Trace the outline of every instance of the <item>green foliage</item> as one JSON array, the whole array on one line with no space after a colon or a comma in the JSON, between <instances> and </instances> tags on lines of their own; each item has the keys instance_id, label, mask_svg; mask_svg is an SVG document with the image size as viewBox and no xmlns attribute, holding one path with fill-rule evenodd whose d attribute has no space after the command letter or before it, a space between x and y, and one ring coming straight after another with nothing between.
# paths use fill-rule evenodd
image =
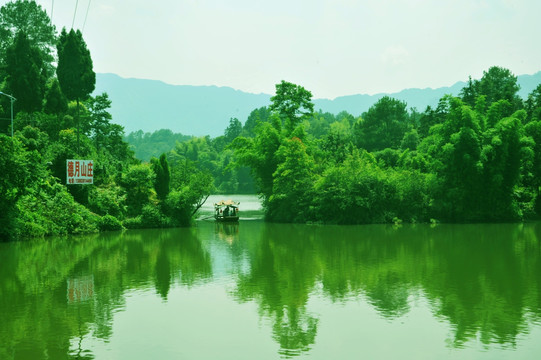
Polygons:
<instances>
[{"instance_id":1,"label":"green foliage","mask_svg":"<svg viewBox=\"0 0 541 360\"><path fill-rule=\"evenodd\" d=\"M210 173L196 169L188 163L181 163L173 164L172 181L173 189L167 197L163 205L164 213L170 217L171 224L177 226L188 226L191 222L193 217L197 211L203 204L214 189L213 178Z\"/></svg>"},{"instance_id":2,"label":"green foliage","mask_svg":"<svg viewBox=\"0 0 541 360\"><path fill-rule=\"evenodd\" d=\"M420 139L418 132L416 129L411 129L411 130L405 133L400 145L400 149L416 150L419 143Z\"/></svg>"},{"instance_id":3,"label":"green foliage","mask_svg":"<svg viewBox=\"0 0 541 360\"><path fill-rule=\"evenodd\" d=\"M165 203L171 184L169 167L164 153L153 168L148 164L139 164L125 140L123 127L114 123L110 113L111 101L106 93L89 98L95 86L95 75L92 69L92 59L80 32L63 30L58 41L46 13L33 1L16 0L0 8L0 49L5 50L0 52L0 89L13 94L17 99L14 138L0 135L0 170L3 174L0 181L0 241L30 237L84 233L102 230L120 229L122 220L130 227L160 227L188 223L212 188L212 178L205 172L185 169L181 171L189 176L176 181L177 190L187 194L184 202L176 205L176 212L183 210L190 214L179 221L164 213ZM66 159L94 159L94 185L66 185ZM193 160L216 171L215 159L207 152L200 157L196 147ZM55 44L58 52L57 79L52 77L54 66L51 50ZM232 137L238 135L243 128L237 119L230 131ZM203 142L214 151L212 142L206 137ZM2 96L1 103L5 106L6 98Z\"/></svg>"},{"instance_id":4,"label":"green foliage","mask_svg":"<svg viewBox=\"0 0 541 360\"><path fill-rule=\"evenodd\" d=\"M141 223L142 227L147 228L159 228L168 226L168 220L163 214L157 206L149 203L144 206L141 211Z\"/></svg>"},{"instance_id":5,"label":"green foliage","mask_svg":"<svg viewBox=\"0 0 541 360\"><path fill-rule=\"evenodd\" d=\"M429 108L422 114L407 112L405 103L387 97L383 98L357 120L347 114L335 117L329 114L317 113L294 129L287 123L284 131L281 121L272 118L254 128L252 137L239 137L232 143L238 163L251 168L266 210L267 219L275 221L350 223L421 221L436 219L455 222L512 221L538 216L541 206L538 146L541 142L536 119L541 102L538 90L531 94L525 108L517 97L516 78L508 70L494 67L484 74L483 79L470 82L459 98L444 95L436 109ZM291 144L303 144L295 149ZM285 119L282 111L280 120Z\"/></svg>"},{"instance_id":6,"label":"green foliage","mask_svg":"<svg viewBox=\"0 0 541 360\"><path fill-rule=\"evenodd\" d=\"M262 107L252 111L248 117L243 127L242 136L247 137L254 137L256 129L259 123L268 122L270 117L270 110L266 107Z\"/></svg>"},{"instance_id":7,"label":"green foliage","mask_svg":"<svg viewBox=\"0 0 541 360\"><path fill-rule=\"evenodd\" d=\"M129 143L135 154L135 157L143 161L149 161L153 157L158 157L160 154L168 152L175 147L176 143L182 143L192 138L193 137L178 133L174 133L170 130L166 129L162 129L152 132L154 133L145 133L141 130L131 133L125 137L125 141Z\"/></svg>"},{"instance_id":8,"label":"green foliage","mask_svg":"<svg viewBox=\"0 0 541 360\"><path fill-rule=\"evenodd\" d=\"M17 0L0 9L0 62L0 86L18 98L14 139L0 135L0 173L0 235L2 239L86 232L118 228L121 221L127 228L144 227L187 226L211 191L226 193L249 193L255 190L261 195L268 220L290 222L356 223L442 220L447 221L506 221L538 217L541 209L541 149L541 84L524 102L518 96L517 78L507 69L492 67L478 80L470 80L459 98L444 95L435 109L428 108L421 114L414 109L408 114L406 103L384 96L358 119L345 112L336 115L313 111L312 93L301 86L283 81L278 84L270 106L253 110L244 124L232 117L222 137L191 137L162 130L151 133L135 132L124 138L124 128L114 123L109 111L111 102L107 94L88 97L96 85L91 56L80 31L62 31L58 39L43 10L33 2ZM95 159L94 186L66 186L66 158ZM52 76L54 65L50 53L56 43L58 54L57 80ZM133 150L140 159L152 162L142 163L134 158ZM6 99L2 97L2 109L6 111Z\"/></svg>"},{"instance_id":9,"label":"green foliage","mask_svg":"<svg viewBox=\"0 0 541 360\"><path fill-rule=\"evenodd\" d=\"M273 175L278 166L277 152L282 140L279 129L267 122L264 122L258 128L256 138L237 137L232 144L239 164L250 167L258 188L264 199L268 199L272 195L273 179Z\"/></svg>"},{"instance_id":10,"label":"green foliage","mask_svg":"<svg viewBox=\"0 0 541 360\"><path fill-rule=\"evenodd\" d=\"M186 190L184 191L178 191L176 190L169 193L165 201L164 208L165 212L167 213L174 222L180 226L190 226L192 219L192 211L193 211L191 202L190 195Z\"/></svg>"},{"instance_id":11,"label":"green foliage","mask_svg":"<svg viewBox=\"0 0 541 360\"><path fill-rule=\"evenodd\" d=\"M289 135L297 125L305 118L313 114L314 106L311 100L312 96L311 92L298 85L281 80L281 84L276 84L276 94L271 99L271 104L269 108L271 111L275 111L279 114L281 119L285 124L285 129Z\"/></svg>"},{"instance_id":12,"label":"green foliage","mask_svg":"<svg viewBox=\"0 0 541 360\"><path fill-rule=\"evenodd\" d=\"M108 93L104 93L95 97L91 97L84 103L89 113L89 118L88 125L91 131L88 131L95 142L96 148L100 148L102 146L106 146L108 142L107 139L111 132L112 125L110 122L112 117L108 110L111 106L112 103L107 94Z\"/></svg>"},{"instance_id":13,"label":"green foliage","mask_svg":"<svg viewBox=\"0 0 541 360\"><path fill-rule=\"evenodd\" d=\"M429 198L427 177L417 172L409 171L384 170L378 167L374 159L368 154L355 151L343 163L327 169L315 187L315 198L314 203L318 205L315 212L315 219L322 222L342 224L357 224L391 222L396 218L408 221L426 221Z\"/></svg>"},{"instance_id":14,"label":"green foliage","mask_svg":"<svg viewBox=\"0 0 541 360\"><path fill-rule=\"evenodd\" d=\"M52 54L56 41L55 28L44 9L34 1L22 0L15 0L7 3L0 8L0 54L4 54L14 41L17 34L22 33L27 35L31 47L37 49L39 58L46 63L46 77L52 73L52 63L54 59ZM0 55L0 64L4 63L5 59ZM2 70L3 66L0 66L0 80L2 77Z\"/></svg>"},{"instance_id":15,"label":"green foliage","mask_svg":"<svg viewBox=\"0 0 541 360\"><path fill-rule=\"evenodd\" d=\"M14 232L16 238L20 238L40 236L60 235L96 232L98 228L99 217L93 214L86 208L74 200L73 196L69 193L65 187L52 180L48 180L38 184L36 191L26 195L17 203L18 211L17 226Z\"/></svg>"},{"instance_id":16,"label":"green foliage","mask_svg":"<svg viewBox=\"0 0 541 360\"><path fill-rule=\"evenodd\" d=\"M522 101L517 94L520 88L517 82L517 77L512 74L510 70L500 67L494 66L483 72L483 77L479 80L473 80L469 79L468 85L461 92L462 98L471 108L475 106L476 99L480 96L485 96L486 105L490 106L494 103L500 100L506 100L511 105L513 110L516 110L522 106Z\"/></svg>"},{"instance_id":17,"label":"green foliage","mask_svg":"<svg viewBox=\"0 0 541 360\"><path fill-rule=\"evenodd\" d=\"M92 60L90 54L82 37L82 33L78 30L76 31L72 29L67 33L64 27L60 35L57 47L58 57L57 77L63 92L69 100L84 100L91 94L95 87L96 76L93 70Z\"/></svg>"},{"instance_id":18,"label":"green foliage","mask_svg":"<svg viewBox=\"0 0 541 360\"><path fill-rule=\"evenodd\" d=\"M225 136L225 140L227 143L231 143L235 138L241 134L242 130L242 125L240 121L236 118L231 118L228 126L225 131L224 136Z\"/></svg>"},{"instance_id":19,"label":"green foliage","mask_svg":"<svg viewBox=\"0 0 541 360\"><path fill-rule=\"evenodd\" d=\"M5 58L6 60L7 85L9 90L17 100L17 107L13 109L15 113L19 110L31 113L36 111L41 110L45 87L46 77L46 72L43 61L39 52L36 48L32 48L29 40L26 34L21 31L16 35L15 40L12 46L8 47Z\"/></svg>"},{"instance_id":20,"label":"green foliage","mask_svg":"<svg viewBox=\"0 0 541 360\"><path fill-rule=\"evenodd\" d=\"M30 177L30 173L28 165L29 159L29 155L24 149L22 144L17 138L13 138L0 134L0 165L0 172L3 176L0 176L0 203L0 240L7 240L11 238L14 230L14 223L17 211L15 206L17 202L26 191L27 182Z\"/></svg>"},{"instance_id":21,"label":"green foliage","mask_svg":"<svg viewBox=\"0 0 541 360\"><path fill-rule=\"evenodd\" d=\"M46 114L65 114L68 109L68 105L67 100L60 88L59 83L57 79L53 79L46 90L45 97L45 104L43 110Z\"/></svg>"},{"instance_id":22,"label":"green foliage","mask_svg":"<svg viewBox=\"0 0 541 360\"><path fill-rule=\"evenodd\" d=\"M519 185L521 164L522 160L522 145L521 140L523 132L522 122L514 116L500 120L494 129L487 134L489 138L490 143L485 146L483 150L484 174L484 193L486 197L483 203L485 207L485 218L492 220L518 220L523 216L519 211L519 207L514 196L514 190Z\"/></svg>"},{"instance_id":23,"label":"green foliage","mask_svg":"<svg viewBox=\"0 0 541 360\"><path fill-rule=\"evenodd\" d=\"M123 226L127 229L139 229L144 227L142 221L142 217L141 215L137 215L139 216L124 219L122 223Z\"/></svg>"},{"instance_id":24,"label":"green foliage","mask_svg":"<svg viewBox=\"0 0 541 360\"><path fill-rule=\"evenodd\" d=\"M101 217L98 223L98 228L99 226L100 231L111 231L122 230L123 228L122 223L115 217L111 215L103 215L105 216Z\"/></svg>"},{"instance_id":25,"label":"green foliage","mask_svg":"<svg viewBox=\"0 0 541 360\"><path fill-rule=\"evenodd\" d=\"M306 147L299 138L295 137L285 141L283 145L279 148L277 156L283 160L273 175L273 183L272 194L269 198L267 205L267 210L266 215L269 220L283 222L303 222L309 220L310 203L314 180L313 170L315 166L314 160L306 153Z\"/></svg>"},{"instance_id":26,"label":"green foliage","mask_svg":"<svg viewBox=\"0 0 541 360\"><path fill-rule=\"evenodd\" d=\"M528 121L541 121L541 84L539 84L536 89L535 89L529 94L527 99L525 103L525 109L527 112L528 117Z\"/></svg>"},{"instance_id":27,"label":"green foliage","mask_svg":"<svg viewBox=\"0 0 541 360\"><path fill-rule=\"evenodd\" d=\"M157 159L152 159L152 168L155 175L154 186L158 199L164 200L170 191L171 172L169 166L165 152Z\"/></svg>"},{"instance_id":28,"label":"green foliage","mask_svg":"<svg viewBox=\"0 0 541 360\"><path fill-rule=\"evenodd\" d=\"M373 151L382 150L386 148L398 148L406 132L409 128L408 122L409 118L406 109L406 104L398 100L385 96L369 109L355 125L355 136L358 146L369 151Z\"/></svg>"},{"instance_id":29,"label":"green foliage","mask_svg":"<svg viewBox=\"0 0 541 360\"><path fill-rule=\"evenodd\" d=\"M128 215L133 216L140 214L144 206L149 204L151 193L152 195L155 175L149 164L139 164L137 165L131 165L122 175L121 184L126 190L126 204L128 208Z\"/></svg>"},{"instance_id":30,"label":"green foliage","mask_svg":"<svg viewBox=\"0 0 541 360\"><path fill-rule=\"evenodd\" d=\"M79 106L80 100L85 100L92 92L95 88L96 76L94 71L91 57L88 49L80 31L71 29L68 34L64 28L61 33L57 45L58 60L57 73L57 77L62 91L69 100L76 100L77 108L77 148L79 152L79 138L81 130L81 123L79 113Z\"/></svg>"},{"instance_id":31,"label":"green foliage","mask_svg":"<svg viewBox=\"0 0 541 360\"><path fill-rule=\"evenodd\" d=\"M90 191L88 208L95 213L102 216L109 215L113 216L119 219L123 219L126 215L127 211L126 200L126 192L119 186L113 183L106 186L96 187Z\"/></svg>"},{"instance_id":32,"label":"green foliage","mask_svg":"<svg viewBox=\"0 0 541 360\"><path fill-rule=\"evenodd\" d=\"M174 164L171 181L173 190L167 193L161 200L160 205L153 202L147 202L141 210L139 217L127 221L124 225L127 227L148 227L190 226L193 220L193 217L197 211L203 204L209 195L213 188L213 180L211 176L192 167L188 168L184 168L186 164Z\"/></svg>"},{"instance_id":33,"label":"green foliage","mask_svg":"<svg viewBox=\"0 0 541 360\"><path fill-rule=\"evenodd\" d=\"M351 149L353 145L353 140L351 132L351 127L349 122L343 120L339 122L335 121L329 125L329 129L327 133L321 137L320 147L327 159L337 162L343 162L348 154L351 153Z\"/></svg>"}]
</instances>

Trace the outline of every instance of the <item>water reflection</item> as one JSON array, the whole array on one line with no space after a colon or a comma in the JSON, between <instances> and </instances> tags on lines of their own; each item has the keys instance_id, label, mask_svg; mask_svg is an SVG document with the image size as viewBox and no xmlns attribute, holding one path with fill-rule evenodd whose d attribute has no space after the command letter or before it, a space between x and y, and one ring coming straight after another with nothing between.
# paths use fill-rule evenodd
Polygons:
<instances>
[{"instance_id":1,"label":"water reflection","mask_svg":"<svg viewBox=\"0 0 541 360\"><path fill-rule=\"evenodd\" d=\"M193 230L178 229L165 232L156 231L112 233L95 236L23 243L1 244L0 251L1 266L0 275L0 355L0 359L32 359L49 358L53 359L92 358L91 350L81 348L82 339L90 334L94 337L106 340L111 336L114 313L124 308L126 291L130 289L148 289L152 287L166 301L170 287L176 282L188 287L207 280L213 274L208 254L203 249Z\"/></svg>"},{"instance_id":2,"label":"water reflection","mask_svg":"<svg viewBox=\"0 0 541 360\"><path fill-rule=\"evenodd\" d=\"M215 222L215 232L216 236L219 241L224 241L230 245L232 245L239 236L239 224L235 223Z\"/></svg>"},{"instance_id":3,"label":"water reflection","mask_svg":"<svg viewBox=\"0 0 541 360\"><path fill-rule=\"evenodd\" d=\"M395 321L411 313L414 299L424 298L434 318L453 329L447 346L461 348L473 341L479 341L488 348L494 344L511 348L520 348L518 340L541 322L541 267L540 224L511 225L405 226L313 226L273 224L252 221L235 224L200 223L196 229L151 230L114 233L67 239L0 245L0 359L70 359L93 358L92 348L85 348L85 338L111 340L116 313L126 310L126 294L137 290L153 293L166 304L173 289L222 285L216 280L228 271L231 284L222 291L239 304L256 304L259 317L268 321L273 340L279 345L281 356L288 357L308 353L318 345L318 331L325 323L321 312L309 305L314 298L341 308L361 301L369 304L384 321Z\"/></svg>"},{"instance_id":4,"label":"water reflection","mask_svg":"<svg viewBox=\"0 0 541 360\"><path fill-rule=\"evenodd\" d=\"M485 346L494 343L507 347L515 347L518 335L527 332L532 321L539 321L541 313L539 225L500 225L418 226L315 227L265 224L258 247L250 249L250 272L239 277L237 295L242 301L257 301L261 314L273 320L274 338L280 343L282 352L287 355L296 354L309 349L314 344L318 325L318 317L307 310L308 299L319 291L332 301L339 304L362 296L385 318L394 319L409 313L412 298L423 296L429 301L433 315L442 321L450 323L453 329L453 338L449 339L451 346L459 348L469 341L479 339Z\"/></svg>"}]
</instances>

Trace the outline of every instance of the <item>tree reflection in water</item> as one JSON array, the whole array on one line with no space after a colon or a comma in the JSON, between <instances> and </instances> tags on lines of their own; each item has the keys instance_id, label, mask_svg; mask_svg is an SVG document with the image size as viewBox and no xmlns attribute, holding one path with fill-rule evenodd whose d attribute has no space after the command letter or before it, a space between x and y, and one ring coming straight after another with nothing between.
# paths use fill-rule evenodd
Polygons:
<instances>
[{"instance_id":1,"label":"tree reflection in water","mask_svg":"<svg viewBox=\"0 0 541 360\"><path fill-rule=\"evenodd\" d=\"M411 299L422 296L429 300L435 318L449 322L454 330L454 338L449 340L452 347L462 347L465 343L478 337L485 346L495 343L504 346L515 346L517 337L527 331L531 322L539 322L541 315L541 257L538 233L541 224L517 225L441 225L434 228L424 225L395 227L389 226L364 226L344 227L265 224L259 238L249 240L258 244L245 247L249 253L250 271L239 276L235 296L241 301L255 301L259 304L260 314L272 320L274 339L280 343L282 355L294 355L309 349L315 342L319 319L307 309L308 298L321 290L331 302L346 302L350 299L365 298L386 319L398 318L410 312Z\"/></svg>"},{"instance_id":2,"label":"tree reflection in water","mask_svg":"<svg viewBox=\"0 0 541 360\"><path fill-rule=\"evenodd\" d=\"M192 229L176 229L167 231L121 232L66 239L44 240L21 243L2 244L0 274L0 359L90 359L94 357L89 350L81 347L82 339L90 335L105 340L111 338L113 314L125 306L125 292L130 289L148 289L153 284L158 293L165 301L172 284L176 282L188 287L204 282L212 276L210 258L203 249L199 240Z\"/></svg>"},{"instance_id":3,"label":"tree reflection in water","mask_svg":"<svg viewBox=\"0 0 541 360\"><path fill-rule=\"evenodd\" d=\"M232 226L208 224L195 229L148 230L103 234L93 236L20 243L0 244L0 359L77 358L91 359L93 355L83 340L90 337L106 340L111 338L114 313L126 307L126 294L135 289L153 293L166 303L174 286L188 288L209 283L225 268L230 269L232 288L224 288L238 303L255 302L260 317L270 320L273 338L280 346L280 354L288 358L316 348L318 329L325 325L325 318L309 304L313 297L330 304L366 301L383 319L392 322L409 313L414 305L412 299L425 298L433 317L453 328L449 346L460 348L477 339L486 346L516 347L518 338L541 323L541 224L468 225L408 226L311 226L245 222ZM224 258L220 258L220 270L213 269L212 258L229 254L230 267L224 265Z\"/></svg>"}]
</instances>

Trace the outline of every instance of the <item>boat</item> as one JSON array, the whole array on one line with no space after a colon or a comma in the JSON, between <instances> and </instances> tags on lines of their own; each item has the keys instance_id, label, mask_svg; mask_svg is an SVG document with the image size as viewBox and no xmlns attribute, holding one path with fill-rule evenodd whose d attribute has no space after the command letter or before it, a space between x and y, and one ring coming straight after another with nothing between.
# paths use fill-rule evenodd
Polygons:
<instances>
[{"instance_id":1,"label":"boat","mask_svg":"<svg viewBox=\"0 0 541 360\"><path fill-rule=\"evenodd\" d=\"M214 216L216 221L225 222L238 222L239 218L239 208L240 202L235 202L231 200L222 200L219 202L214 204L215 211Z\"/></svg>"}]
</instances>

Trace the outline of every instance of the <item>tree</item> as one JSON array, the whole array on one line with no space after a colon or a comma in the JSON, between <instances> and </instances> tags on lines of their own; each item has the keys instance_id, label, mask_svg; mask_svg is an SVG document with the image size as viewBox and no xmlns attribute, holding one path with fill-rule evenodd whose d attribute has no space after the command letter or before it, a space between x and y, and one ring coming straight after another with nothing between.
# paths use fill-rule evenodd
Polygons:
<instances>
[{"instance_id":1,"label":"tree","mask_svg":"<svg viewBox=\"0 0 541 360\"><path fill-rule=\"evenodd\" d=\"M276 84L276 94L271 99L272 104L270 105L269 109L278 113L285 124L287 133L290 134L296 126L303 119L307 117L313 113L314 106L311 100L312 96L311 92L298 85L284 81L279 84Z\"/></svg>"},{"instance_id":2,"label":"tree","mask_svg":"<svg viewBox=\"0 0 541 360\"><path fill-rule=\"evenodd\" d=\"M67 112L68 106L67 100L60 88L59 83L57 79L53 79L50 83L45 93L45 104L43 110L46 114L56 115L59 116Z\"/></svg>"},{"instance_id":3,"label":"tree","mask_svg":"<svg viewBox=\"0 0 541 360\"><path fill-rule=\"evenodd\" d=\"M314 160L306 153L306 147L299 138L294 137L283 144L278 151L278 156L283 159L273 176L273 192L269 199L267 215L270 220L284 222L301 222L308 220L308 213L314 181L314 174L313 170L315 166Z\"/></svg>"},{"instance_id":4,"label":"tree","mask_svg":"<svg viewBox=\"0 0 541 360\"><path fill-rule=\"evenodd\" d=\"M79 30L75 31L72 28L68 34L64 28L60 36L57 47L58 55L58 60L57 75L62 91L69 100L75 100L77 103L77 113L79 113L79 102L87 98L95 88L96 76L93 67L91 56L82 37L82 33ZM77 134L79 139L80 125L80 120L77 114L78 133Z\"/></svg>"},{"instance_id":5,"label":"tree","mask_svg":"<svg viewBox=\"0 0 541 360\"><path fill-rule=\"evenodd\" d=\"M524 127L526 133L532 140L534 144L531 147L533 155L531 170L531 174L528 180L531 190L536 198L535 201L535 211L537 215L541 215L541 198L540 194L541 184L541 121L531 121Z\"/></svg>"},{"instance_id":6,"label":"tree","mask_svg":"<svg viewBox=\"0 0 541 360\"><path fill-rule=\"evenodd\" d=\"M262 107L252 111L248 117L243 127L242 135L248 137L254 137L256 128L258 124L264 122L268 122L270 116L268 107Z\"/></svg>"},{"instance_id":7,"label":"tree","mask_svg":"<svg viewBox=\"0 0 541 360\"><path fill-rule=\"evenodd\" d=\"M155 190L157 195L160 200L164 200L166 198L170 191L171 173L167 159L166 154L162 153L158 159L152 159L152 167L155 174L154 185Z\"/></svg>"},{"instance_id":8,"label":"tree","mask_svg":"<svg viewBox=\"0 0 541 360\"><path fill-rule=\"evenodd\" d=\"M107 93L103 93L94 97L90 97L85 104L90 114L90 123L89 121L90 131L93 136L97 148L107 143L106 138L110 131L110 121L112 120L112 116L108 111L110 108L112 103Z\"/></svg>"},{"instance_id":9,"label":"tree","mask_svg":"<svg viewBox=\"0 0 541 360\"><path fill-rule=\"evenodd\" d=\"M229 124L229 125L226 129L224 135L225 135L225 139L227 143L231 143L235 138L241 134L242 130L242 123L236 118L231 118Z\"/></svg>"},{"instance_id":10,"label":"tree","mask_svg":"<svg viewBox=\"0 0 541 360\"><path fill-rule=\"evenodd\" d=\"M141 210L148 204L151 193L151 190L153 186L155 175L151 168L148 164L131 165L126 172L122 174L122 185L126 190L126 204L128 208L128 215L135 216L141 214Z\"/></svg>"},{"instance_id":11,"label":"tree","mask_svg":"<svg viewBox=\"0 0 541 360\"><path fill-rule=\"evenodd\" d=\"M52 63L54 59L52 55L52 50L56 41L55 28L45 11L35 1L21 0L17 0L6 4L0 8L0 54L5 54L7 50L14 42L17 34L20 32L27 34L28 39L30 46L37 49L39 56L43 61L47 70L47 75L51 74L53 70ZM0 57L0 71L5 60L2 55ZM2 75L0 72L0 79Z\"/></svg>"},{"instance_id":12,"label":"tree","mask_svg":"<svg viewBox=\"0 0 541 360\"><path fill-rule=\"evenodd\" d=\"M239 165L250 167L260 194L263 196L264 202L272 195L273 181L273 175L276 170L279 163L277 156L277 152L281 144L282 139L278 122L274 118L273 124L266 122L261 124L258 128L256 138L237 137L232 144L235 151Z\"/></svg>"},{"instance_id":13,"label":"tree","mask_svg":"<svg viewBox=\"0 0 541 360\"><path fill-rule=\"evenodd\" d=\"M473 108L475 105L476 98L481 95L486 95L486 105L489 106L493 103L502 100L507 100L513 106L513 110L518 110L522 105L522 101L517 94L520 88L517 82L517 77L512 74L510 70L500 67L494 66L483 72L483 77L479 80L471 80L471 76L467 86L461 90L461 94L462 100Z\"/></svg>"},{"instance_id":14,"label":"tree","mask_svg":"<svg viewBox=\"0 0 541 360\"><path fill-rule=\"evenodd\" d=\"M522 158L522 147L521 138L524 131L520 119L514 115L512 117L503 119L497 123L495 128L486 133L487 143L483 148L482 156L483 164L483 191L485 198L482 204L485 212L484 217L491 220L516 220L520 218L520 214L514 197L513 191L519 182Z\"/></svg>"},{"instance_id":15,"label":"tree","mask_svg":"<svg viewBox=\"0 0 541 360\"><path fill-rule=\"evenodd\" d=\"M35 48L32 48L27 36L24 32L20 31L16 36L15 40L12 46L8 47L6 54L6 69L8 86L14 97L17 97L17 109L31 113L36 111L41 110L44 93L46 78L43 66L43 62L39 53Z\"/></svg>"},{"instance_id":16,"label":"tree","mask_svg":"<svg viewBox=\"0 0 541 360\"><path fill-rule=\"evenodd\" d=\"M402 149L416 150L417 147L419 143L419 135L416 129L411 129L411 130L404 134L404 136L401 142L400 147Z\"/></svg>"},{"instance_id":17,"label":"tree","mask_svg":"<svg viewBox=\"0 0 541 360\"><path fill-rule=\"evenodd\" d=\"M418 131L421 138L425 138L429 135L429 131L432 126L443 123L449 107L448 98L445 96L439 100L437 108L433 109L428 105L424 113L420 116L419 121Z\"/></svg>"},{"instance_id":18,"label":"tree","mask_svg":"<svg viewBox=\"0 0 541 360\"><path fill-rule=\"evenodd\" d=\"M479 197L478 191L480 179L480 143L477 133L470 127L463 126L459 132L452 135L449 143L444 146L443 153L443 158L444 170L442 171L443 191L447 196L445 196L445 203L449 218L453 220L474 220L478 213Z\"/></svg>"},{"instance_id":19,"label":"tree","mask_svg":"<svg viewBox=\"0 0 541 360\"><path fill-rule=\"evenodd\" d=\"M539 84L529 95L525 103L526 110L528 115L528 121L541 121L541 84Z\"/></svg>"},{"instance_id":20,"label":"tree","mask_svg":"<svg viewBox=\"0 0 541 360\"><path fill-rule=\"evenodd\" d=\"M24 193L28 185L27 182L30 176L28 169L29 155L24 149L23 144L16 138L12 138L0 133L0 147L3 151L0 151L0 172L3 176L0 176L0 208L0 241L8 240L12 236L16 211L15 205L17 201Z\"/></svg>"},{"instance_id":21,"label":"tree","mask_svg":"<svg viewBox=\"0 0 541 360\"><path fill-rule=\"evenodd\" d=\"M333 160L336 162L343 162L352 149L352 136L349 122L346 118L339 122L337 121L330 124L327 134L322 136L320 146L324 153L325 160Z\"/></svg>"},{"instance_id":22,"label":"tree","mask_svg":"<svg viewBox=\"0 0 541 360\"><path fill-rule=\"evenodd\" d=\"M182 226L189 226L198 209L204 204L213 189L213 179L209 172L196 169L193 163L186 161L180 161L176 162L172 161L171 184L172 189L165 199L162 206L164 211L170 218L171 224Z\"/></svg>"},{"instance_id":23,"label":"tree","mask_svg":"<svg viewBox=\"0 0 541 360\"><path fill-rule=\"evenodd\" d=\"M409 127L408 122L409 117L406 108L406 103L390 97L385 96L372 106L362 115L362 119L355 124L355 134L358 146L369 151L375 151L387 148L397 149L400 145L401 141Z\"/></svg>"}]
</instances>

